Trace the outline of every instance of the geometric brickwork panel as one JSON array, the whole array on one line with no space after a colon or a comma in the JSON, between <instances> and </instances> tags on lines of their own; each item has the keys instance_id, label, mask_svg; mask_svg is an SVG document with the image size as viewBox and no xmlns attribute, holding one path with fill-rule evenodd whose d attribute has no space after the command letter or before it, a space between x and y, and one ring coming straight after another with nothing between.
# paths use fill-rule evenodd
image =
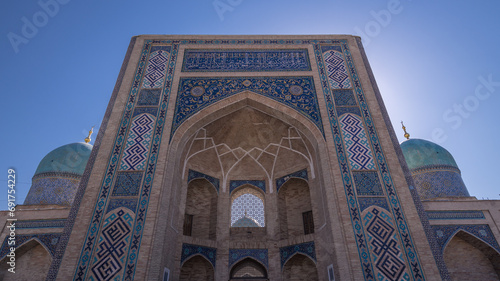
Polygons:
<instances>
[{"instance_id":1,"label":"geometric brickwork panel","mask_svg":"<svg viewBox=\"0 0 500 281\"><path fill-rule=\"evenodd\" d=\"M255 220L260 227L264 227L265 225L264 203L262 199L255 195L250 193L246 193L241 195L234 199L231 206L231 226L241 219L245 217ZM237 225L240 227L249 227L253 225ZM251 191L251 188L246 189Z\"/></svg>"},{"instance_id":2,"label":"geometric brickwork panel","mask_svg":"<svg viewBox=\"0 0 500 281\"><path fill-rule=\"evenodd\" d=\"M315 246L314 242L306 242L299 244L291 245L284 247L280 248L280 253L281 267L282 269L286 262L296 254L298 253L303 254L309 257L314 261L316 262L316 259Z\"/></svg>"},{"instance_id":3,"label":"geometric brickwork panel","mask_svg":"<svg viewBox=\"0 0 500 281\"><path fill-rule=\"evenodd\" d=\"M333 90L333 94L336 106L352 106L352 107L357 105L354 95L353 91L350 89L345 89L341 90ZM340 111L337 115L341 116Z\"/></svg>"},{"instance_id":4,"label":"geometric brickwork panel","mask_svg":"<svg viewBox=\"0 0 500 281\"><path fill-rule=\"evenodd\" d=\"M182 248L181 261L181 265L189 258L195 255L200 255L206 258L212 265L215 270L216 260L216 255L217 249L215 248L201 246L183 243Z\"/></svg>"},{"instance_id":5,"label":"geometric brickwork panel","mask_svg":"<svg viewBox=\"0 0 500 281\"><path fill-rule=\"evenodd\" d=\"M267 268L268 268L268 250L266 249L229 249L229 268L230 268L237 262L245 258L249 257L254 259L258 261L262 264Z\"/></svg>"},{"instance_id":6,"label":"geometric brickwork panel","mask_svg":"<svg viewBox=\"0 0 500 281\"><path fill-rule=\"evenodd\" d=\"M354 181L356 189L358 195L374 196L383 195L383 193L379 178L377 172L367 171L354 171L353 173Z\"/></svg>"},{"instance_id":7,"label":"geometric brickwork panel","mask_svg":"<svg viewBox=\"0 0 500 281\"><path fill-rule=\"evenodd\" d=\"M347 68L345 64L342 52L337 51L333 50L328 50L323 53L323 58L325 63L325 67L327 71L328 77L329 82L332 89L344 89L352 87L348 73Z\"/></svg>"},{"instance_id":8,"label":"geometric brickwork panel","mask_svg":"<svg viewBox=\"0 0 500 281\"><path fill-rule=\"evenodd\" d=\"M159 102L161 94L161 89L142 89L139 94L138 100L137 101L137 105L139 106L143 106L152 105L157 106Z\"/></svg>"},{"instance_id":9,"label":"geometric brickwork panel","mask_svg":"<svg viewBox=\"0 0 500 281\"><path fill-rule=\"evenodd\" d=\"M169 58L170 46L163 46L159 47L152 47L151 52L149 56L148 63L146 69L146 73L143 80L143 88L161 88L165 79L165 72Z\"/></svg>"},{"instance_id":10,"label":"geometric brickwork panel","mask_svg":"<svg viewBox=\"0 0 500 281\"><path fill-rule=\"evenodd\" d=\"M371 150L363 125L363 123L359 117L350 113L346 113L339 119L350 163L353 170L372 170L376 169Z\"/></svg>"},{"instance_id":11,"label":"geometric brickwork panel","mask_svg":"<svg viewBox=\"0 0 500 281\"><path fill-rule=\"evenodd\" d=\"M77 190L80 179L51 177L38 177L32 181L32 185L24 202L24 205L48 205L52 204L68 206L72 204Z\"/></svg>"},{"instance_id":12,"label":"geometric brickwork panel","mask_svg":"<svg viewBox=\"0 0 500 281\"><path fill-rule=\"evenodd\" d=\"M57 247L61 233L46 233L44 234L16 234L15 239L16 244L15 247L18 248L27 242L33 239L37 240L41 244L48 250L52 257L53 257ZM6 255L10 253L10 249L12 246L8 244L8 237L6 237L1 246L0 251L0 259L3 259Z\"/></svg>"},{"instance_id":13,"label":"geometric brickwork panel","mask_svg":"<svg viewBox=\"0 0 500 281\"><path fill-rule=\"evenodd\" d=\"M226 71L224 72L234 71L310 71L311 69L307 49L284 49L280 50L185 50L182 72Z\"/></svg>"},{"instance_id":14,"label":"geometric brickwork panel","mask_svg":"<svg viewBox=\"0 0 500 281\"><path fill-rule=\"evenodd\" d=\"M215 178L197 171L191 170L189 170L188 175L188 184L191 180L196 179L203 178L210 182L216 189L218 193L219 191L219 179Z\"/></svg>"},{"instance_id":15,"label":"geometric brickwork panel","mask_svg":"<svg viewBox=\"0 0 500 281\"><path fill-rule=\"evenodd\" d=\"M387 200L383 197L359 197L358 200L360 208L360 212L362 212L369 207L373 206L377 206L384 209L388 211L389 209L387 202Z\"/></svg>"},{"instance_id":16,"label":"geometric brickwork panel","mask_svg":"<svg viewBox=\"0 0 500 281\"><path fill-rule=\"evenodd\" d=\"M429 171L421 174L413 174L415 185L419 195L422 200L432 199L438 197L470 197L469 193L459 173L452 171Z\"/></svg>"},{"instance_id":17,"label":"geometric brickwork panel","mask_svg":"<svg viewBox=\"0 0 500 281\"><path fill-rule=\"evenodd\" d=\"M303 179L307 181L308 179L307 169L303 169L303 170L298 171L287 175L277 179L276 180L277 191L279 192L279 190L283 185L283 184L291 178L298 178Z\"/></svg>"},{"instance_id":18,"label":"geometric brickwork panel","mask_svg":"<svg viewBox=\"0 0 500 281\"><path fill-rule=\"evenodd\" d=\"M92 280L121 280L126 258L126 254L130 241L131 232L133 225L134 217L133 213L124 209L116 209L105 218L102 231L98 240L98 246L94 255L91 268L92 274L89 279Z\"/></svg>"},{"instance_id":19,"label":"geometric brickwork panel","mask_svg":"<svg viewBox=\"0 0 500 281\"><path fill-rule=\"evenodd\" d=\"M247 184L252 185L259 188L260 189L265 193L266 191L265 181L257 180L231 180L230 183L230 192L231 194L233 190L243 185Z\"/></svg>"},{"instance_id":20,"label":"geometric brickwork panel","mask_svg":"<svg viewBox=\"0 0 500 281\"><path fill-rule=\"evenodd\" d=\"M120 172L117 177L113 190L112 195L115 196L134 196L138 195L142 178L143 172Z\"/></svg>"},{"instance_id":21,"label":"geometric brickwork panel","mask_svg":"<svg viewBox=\"0 0 500 281\"><path fill-rule=\"evenodd\" d=\"M445 220L462 219L460 220L467 219L485 219L484 213L481 211L426 211L429 220Z\"/></svg>"},{"instance_id":22,"label":"geometric brickwork panel","mask_svg":"<svg viewBox=\"0 0 500 281\"><path fill-rule=\"evenodd\" d=\"M456 233L460 231L464 231L472 235L486 243L500 253L500 249L499 242L497 241L490 228L488 224L483 224L479 225L432 225L432 228L435 234L436 239L443 253L446 246Z\"/></svg>"},{"instance_id":23,"label":"geometric brickwork panel","mask_svg":"<svg viewBox=\"0 0 500 281\"><path fill-rule=\"evenodd\" d=\"M171 133L172 136L180 125L191 116L210 105L223 99L233 95L245 91L249 91L267 97L284 104L294 109L310 120L323 132L323 128L313 78L311 77L234 77L206 78L199 77L197 78L181 78L179 82L179 87Z\"/></svg>"},{"instance_id":24,"label":"geometric brickwork panel","mask_svg":"<svg viewBox=\"0 0 500 281\"><path fill-rule=\"evenodd\" d=\"M151 141L151 137L155 120L156 119L147 114L142 114L135 117L132 122L123 155L120 170L144 170Z\"/></svg>"},{"instance_id":25,"label":"geometric brickwork panel","mask_svg":"<svg viewBox=\"0 0 500 281\"><path fill-rule=\"evenodd\" d=\"M392 218L383 210L376 207L372 207L365 212L363 217L366 233L368 237L368 242L372 255L372 259L375 264L375 275L377 276L377 280L386 280L390 281L403 280L409 280L410 276L406 271L407 267L406 267L400 246L397 239L397 233Z\"/></svg>"}]
</instances>

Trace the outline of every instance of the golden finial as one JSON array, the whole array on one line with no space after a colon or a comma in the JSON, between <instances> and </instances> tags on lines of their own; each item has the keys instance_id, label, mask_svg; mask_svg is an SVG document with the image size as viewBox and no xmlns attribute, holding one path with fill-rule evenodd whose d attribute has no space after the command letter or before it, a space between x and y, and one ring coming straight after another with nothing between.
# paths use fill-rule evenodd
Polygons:
<instances>
[{"instance_id":1,"label":"golden finial","mask_svg":"<svg viewBox=\"0 0 500 281\"><path fill-rule=\"evenodd\" d=\"M405 135L404 133L404 138L405 136L408 140L410 136L410 135L411 134L407 133L406 128L403 123L403 121L401 121L402 126L402 130L403 128Z\"/></svg>"},{"instance_id":2,"label":"golden finial","mask_svg":"<svg viewBox=\"0 0 500 281\"><path fill-rule=\"evenodd\" d=\"M84 143L89 143L91 140L91 134L92 136L94 125L89 132L88 136L86 137L84 141L86 142Z\"/></svg>"}]
</instances>

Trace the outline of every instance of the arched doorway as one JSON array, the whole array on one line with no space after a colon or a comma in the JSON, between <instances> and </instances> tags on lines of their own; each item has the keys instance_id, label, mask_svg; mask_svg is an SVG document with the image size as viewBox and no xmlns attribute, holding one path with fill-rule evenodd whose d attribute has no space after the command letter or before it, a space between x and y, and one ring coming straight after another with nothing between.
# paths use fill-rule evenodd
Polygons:
<instances>
[{"instance_id":1,"label":"arched doorway","mask_svg":"<svg viewBox=\"0 0 500 281\"><path fill-rule=\"evenodd\" d=\"M472 235L463 231L458 231L448 243L443 254L445 262L452 279L456 281L464 280L500 280L500 254L484 242Z\"/></svg>"},{"instance_id":2,"label":"arched doorway","mask_svg":"<svg viewBox=\"0 0 500 281\"><path fill-rule=\"evenodd\" d=\"M283 280L292 281L301 281L305 280L310 281L314 281L318 280L318 274L316 266L314 262L308 257L304 255L300 254L296 254L291 258L287 261L283 268Z\"/></svg>"},{"instance_id":3,"label":"arched doorway","mask_svg":"<svg viewBox=\"0 0 500 281\"><path fill-rule=\"evenodd\" d=\"M45 279L52 261L52 256L44 246L35 239L33 239L16 249L15 270L15 274L8 272L9 265L7 263L9 257L5 257L0 263L0 280L33 280L33 276L36 276L36 278Z\"/></svg>"},{"instance_id":4,"label":"arched doorway","mask_svg":"<svg viewBox=\"0 0 500 281\"><path fill-rule=\"evenodd\" d=\"M256 261L250 258L246 258L235 264L232 268L230 274L230 280L236 280L240 281L249 280L267 280L267 271L265 267Z\"/></svg>"},{"instance_id":5,"label":"arched doorway","mask_svg":"<svg viewBox=\"0 0 500 281\"><path fill-rule=\"evenodd\" d=\"M206 259L199 255L196 255L185 261L181 268L181 271L179 281L215 281L214 274L214 270L211 264Z\"/></svg>"}]
</instances>

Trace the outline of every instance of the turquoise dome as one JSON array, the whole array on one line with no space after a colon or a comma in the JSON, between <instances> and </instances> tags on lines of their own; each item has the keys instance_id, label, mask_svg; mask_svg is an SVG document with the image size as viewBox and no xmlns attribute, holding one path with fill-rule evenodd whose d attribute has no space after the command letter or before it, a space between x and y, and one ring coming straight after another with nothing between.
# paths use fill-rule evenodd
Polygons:
<instances>
[{"instance_id":1,"label":"turquoise dome","mask_svg":"<svg viewBox=\"0 0 500 281\"><path fill-rule=\"evenodd\" d=\"M244 216L236 221L232 226L233 227L260 227L260 225L253 219L247 216Z\"/></svg>"},{"instance_id":2,"label":"turquoise dome","mask_svg":"<svg viewBox=\"0 0 500 281\"><path fill-rule=\"evenodd\" d=\"M55 149L49 153L41 160L35 173L35 176L39 174L51 172L62 173L70 173L82 176L87 163L93 146L86 143L71 143Z\"/></svg>"},{"instance_id":3,"label":"turquoise dome","mask_svg":"<svg viewBox=\"0 0 500 281\"><path fill-rule=\"evenodd\" d=\"M459 169L452 155L445 149L439 145L429 141L420 139L410 139L401 143L401 148L403 152L405 159L410 170L420 169L420 168L432 166L451 166Z\"/></svg>"}]
</instances>

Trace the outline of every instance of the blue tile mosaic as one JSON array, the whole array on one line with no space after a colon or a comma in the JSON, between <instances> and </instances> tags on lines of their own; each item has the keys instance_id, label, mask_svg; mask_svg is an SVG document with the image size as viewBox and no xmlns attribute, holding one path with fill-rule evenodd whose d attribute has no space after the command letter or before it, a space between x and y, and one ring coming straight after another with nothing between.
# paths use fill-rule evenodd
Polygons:
<instances>
[{"instance_id":1,"label":"blue tile mosaic","mask_svg":"<svg viewBox=\"0 0 500 281\"><path fill-rule=\"evenodd\" d=\"M230 183L230 192L231 194L233 190L243 185L248 184L256 187L260 189L265 193L266 191L265 181L261 180L231 180Z\"/></svg>"},{"instance_id":2,"label":"blue tile mosaic","mask_svg":"<svg viewBox=\"0 0 500 281\"><path fill-rule=\"evenodd\" d=\"M266 249L229 249L229 262L228 267L231 268L235 263L239 262L239 261L249 257L254 259L258 261L262 264L267 268L268 268L268 250Z\"/></svg>"},{"instance_id":3,"label":"blue tile mosaic","mask_svg":"<svg viewBox=\"0 0 500 281\"><path fill-rule=\"evenodd\" d=\"M372 170L376 169L372 153L361 118L348 112L339 118L344 141L347 151L350 164L353 170Z\"/></svg>"},{"instance_id":4,"label":"blue tile mosaic","mask_svg":"<svg viewBox=\"0 0 500 281\"><path fill-rule=\"evenodd\" d=\"M429 220L443 220L464 219L485 219L484 213L481 211L426 211Z\"/></svg>"},{"instance_id":5,"label":"blue tile mosaic","mask_svg":"<svg viewBox=\"0 0 500 281\"><path fill-rule=\"evenodd\" d=\"M80 181L80 176L78 179L72 178L50 177L38 177L32 181L32 185L24 202L24 205L52 205L50 204L59 205L64 205L68 206L72 204Z\"/></svg>"},{"instance_id":6,"label":"blue tile mosaic","mask_svg":"<svg viewBox=\"0 0 500 281\"><path fill-rule=\"evenodd\" d=\"M356 189L358 195L375 196L380 196L384 195L377 172L371 171L353 171L353 177Z\"/></svg>"},{"instance_id":7,"label":"blue tile mosaic","mask_svg":"<svg viewBox=\"0 0 500 281\"><path fill-rule=\"evenodd\" d=\"M17 249L24 244L29 241L33 239L37 240L41 244L47 248L52 257L54 256L56 249L58 243L62 233L45 233L43 234L16 234L16 249ZM3 259L10 251L10 247L12 247L8 245L8 237L6 237L1 246L0 251L0 259Z\"/></svg>"},{"instance_id":8,"label":"blue tile mosaic","mask_svg":"<svg viewBox=\"0 0 500 281\"><path fill-rule=\"evenodd\" d=\"M145 113L149 114L154 117L157 115L158 108L156 107L139 107L134 109L132 117L137 117L135 116L143 114Z\"/></svg>"},{"instance_id":9,"label":"blue tile mosaic","mask_svg":"<svg viewBox=\"0 0 500 281\"><path fill-rule=\"evenodd\" d=\"M373 207L365 214L363 218L369 245L371 252L373 261L375 264L375 273L377 276L377 280L386 281L384 280L391 281L410 280L410 276L407 272L407 267L405 264L402 252L397 239L397 235L393 220L384 210Z\"/></svg>"},{"instance_id":10,"label":"blue tile mosaic","mask_svg":"<svg viewBox=\"0 0 500 281\"><path fill-rule=\"evenodd\" d=\"M470 197L469 193L459 173L452 171L430 171L425 173L413 175L416 188L422 200L444 197Z\"/></svg>"},{"instance_id":11,"label":"blue tile mosaic","mask_svg":"<svg viewBox=\"0 0 500 281\"><path fill-rule=\"evenodd\" d=\"M359 109L359 107L349 106L338 106L337 108L336 106L337 113L340 118L343 115L348 113L356 115L360 117L361 117L361 113Z\"/></svg>"},{"instance_id":12,"label":"blue tile mosaic","mask_svg":"<svg viewBox=\"0 0 500 281\"><path fill-rule=\"evenodd\" d=\"M137 205L137 199L134 198L132 199L115 198L110 200L107 208L106 213L108 213L118 208L123 207L124 207L135 213Z\"/></svg>"},{"instance_id":13,"label":"blue tile mosaic","mask_svg":"<svg viewBox=\"0 0 500 281\"><path fill-rule=\"evenodd\" d=\"M195 255L200 255L206 258L212 265L215 270L216 262L216 257L217 249L215 248L208 247L183 243L182 248L181 261L181 265L189 258Z\"/></svg>"},{"instance_id":14,"label":"blue tile mosaic","mask_svg":"<svg viewBox=\"0 0 500 281\"><path fill-rule=\"evenodd\" d=\"M159 102L161 94L161 89L141 89L139 93L139 96L137 100L137 105L140 106L145 106L152 105L157 106Z\"/></svg>"},{"instance_id":15,"label":"blue tile mosaic","mask_svg":"<svg viewBox=\"0 0 500 281\"><path fill-rule=\"evenodd\" d=\"M382 208L386 210L390 210L389 209L386 198L384 197L359 197L358 199L361 213L366 209L369 207L373 206L377 206Z\"/></svg>"},{"instance_id":16,"label":"blue tile mosaic","mask_svg":"<svg viewBox=\"0 0 500 281\"><path fill-rule=\"evenodd\" d=\"M276 186L278 193L282 185L291 178L299 178L303 179L307 181L308 180L308 176L306 168L302 170L298 171L282 177L277 179L276 180Z\"/></svg>"},{"instance_id":17,"label":"blue tile mosaic","mask_svg":"<svg viewBox=\"0 0 500 281\"><path fill-rule=\"evenodd\" d=\"M314 82L312 77L235 77L213 78L198 78L180 78L179 87L172 127L171 136L184 121L202 109L227 97L247 90L270 98L274 100L282 103L296 110L315 124L322 133L323 131L322 122L315 89Z\"/></svg>"},{"instance_id":18,"label":"blue tile mosaic","mask_svg":"<svg viewBox=\"0 0 500 281\"><path fill-rule=\"evenodd\" d=\"M351 81L349 77L348 70L345 63L342 51L337 51L333 49L333 48L323 52L323 57L328 76L328 80L332 89L344 89L352 87Z\"/></svg>"},{"instance_id":19,"label":"blue tile mosaic","mask_svg":"<svg viewBox=\"0 0 500 281\"><path fill-rule=\"evenodd\" d=\"M210 50L203 50L189 49L184 52L182 72L191 72L220 71L224 72L235 71L310 71L311 69L308 53L307 49L255 50L222 50L218 49Z\"/></svg>"},{"instance_id":20,"label":"blue tile mosaic","mask_svg":"<svg viewBox=\"0 0 500 281\"><path fill-rule=\"evenodd\" d=\"M464 231L475 236L477 238L481 240L489 245L493 248L500 253L500 247L498 242L490 229L489 225L485 224L480 224L476 225L432 225L432 228L436 236L437 241L443 252L448 242L452 239L454 235L460 231Z\"/></svg>"},{"instance_id":21,"label":"blue tile mosaic","mask_svg":"<svg viewBox=\"0 0 500 281\"><path fill-rule=\"evenodd\" d=\"M188 175L188 179L187 181L189 182L194 179L196 179L203 178L207 180L216 188L217 192L219 192L219 179L215 178L205 174L193 170L189 170Z\"/></svg>"},{"instance_id":22,"label":"blue tile mosaic","mask_svg":"<svg viewBox=\"0 0 500 281\"><path fill-rule=\"evenodd\" d=\"M125 171L140 170L144 170L151 142L152 133L155 120L156 119L147 114L142 114L135 117L132 121L127 139L126 147L125 147L120 165L120 170Z\"/></svg>"},{"instance_id":23,"label":"blue tile mosaic","mask_svg":"<svg viewBox=\"0 0 500 281\"><path fill-rule=\"evenodd\" d=\"M66 222L66 219L51 219L49 220L20 220L16 222L16 229L27 229L46 228L63 228Z\"/></svg>"},{"instance_id":24,"label":"blue tile mosaic","mask_svg":"<svg viewBox=\"0 0 500 281\"><path fill-rule=\"evenodd\" d=\"M355 97L353 91L349 89L345 90L337 90L333 91L333 95L336 107L337 106L355 106L357 105Z\"/></svg>"},{"instance_id":25,"label":"blue tile mosaic","mask_svg":"<svg viewBox=\"0 0 500 281\"><path fill-rule=\"evenodd\" d=\"M303 254L309 257L316 262L316 259L315 246L314 242L306 242L300 244L290 245L285 247L281 247L280 249L280 253L281 269L285 265L288 260L296 254L299 253Z\"/></svg>"},{"instance_id":26,"label":"blue tile mosaic","mask_svg":"<svg viewBox=\"0 0 500 281\"><path fill-rule=\"evenodd\" d=\"M160 88L163 86L165 78L165 73L169 59L171 46L154 46L150 52L146 69L146 72L143 79L142 88Z\"/></svg>"},{"instance_id":27,"label":"blue tile mosaic","mask_svg":"<svg viewBox=\"0 0 500 281\"><path fill-rule=\"evenodd\" d=\"M112 194L114 196L134 196L138 195L142 178L143 172L119 172L117 176L116 182L115 182Z\"/></svg>"}]
</instances>

